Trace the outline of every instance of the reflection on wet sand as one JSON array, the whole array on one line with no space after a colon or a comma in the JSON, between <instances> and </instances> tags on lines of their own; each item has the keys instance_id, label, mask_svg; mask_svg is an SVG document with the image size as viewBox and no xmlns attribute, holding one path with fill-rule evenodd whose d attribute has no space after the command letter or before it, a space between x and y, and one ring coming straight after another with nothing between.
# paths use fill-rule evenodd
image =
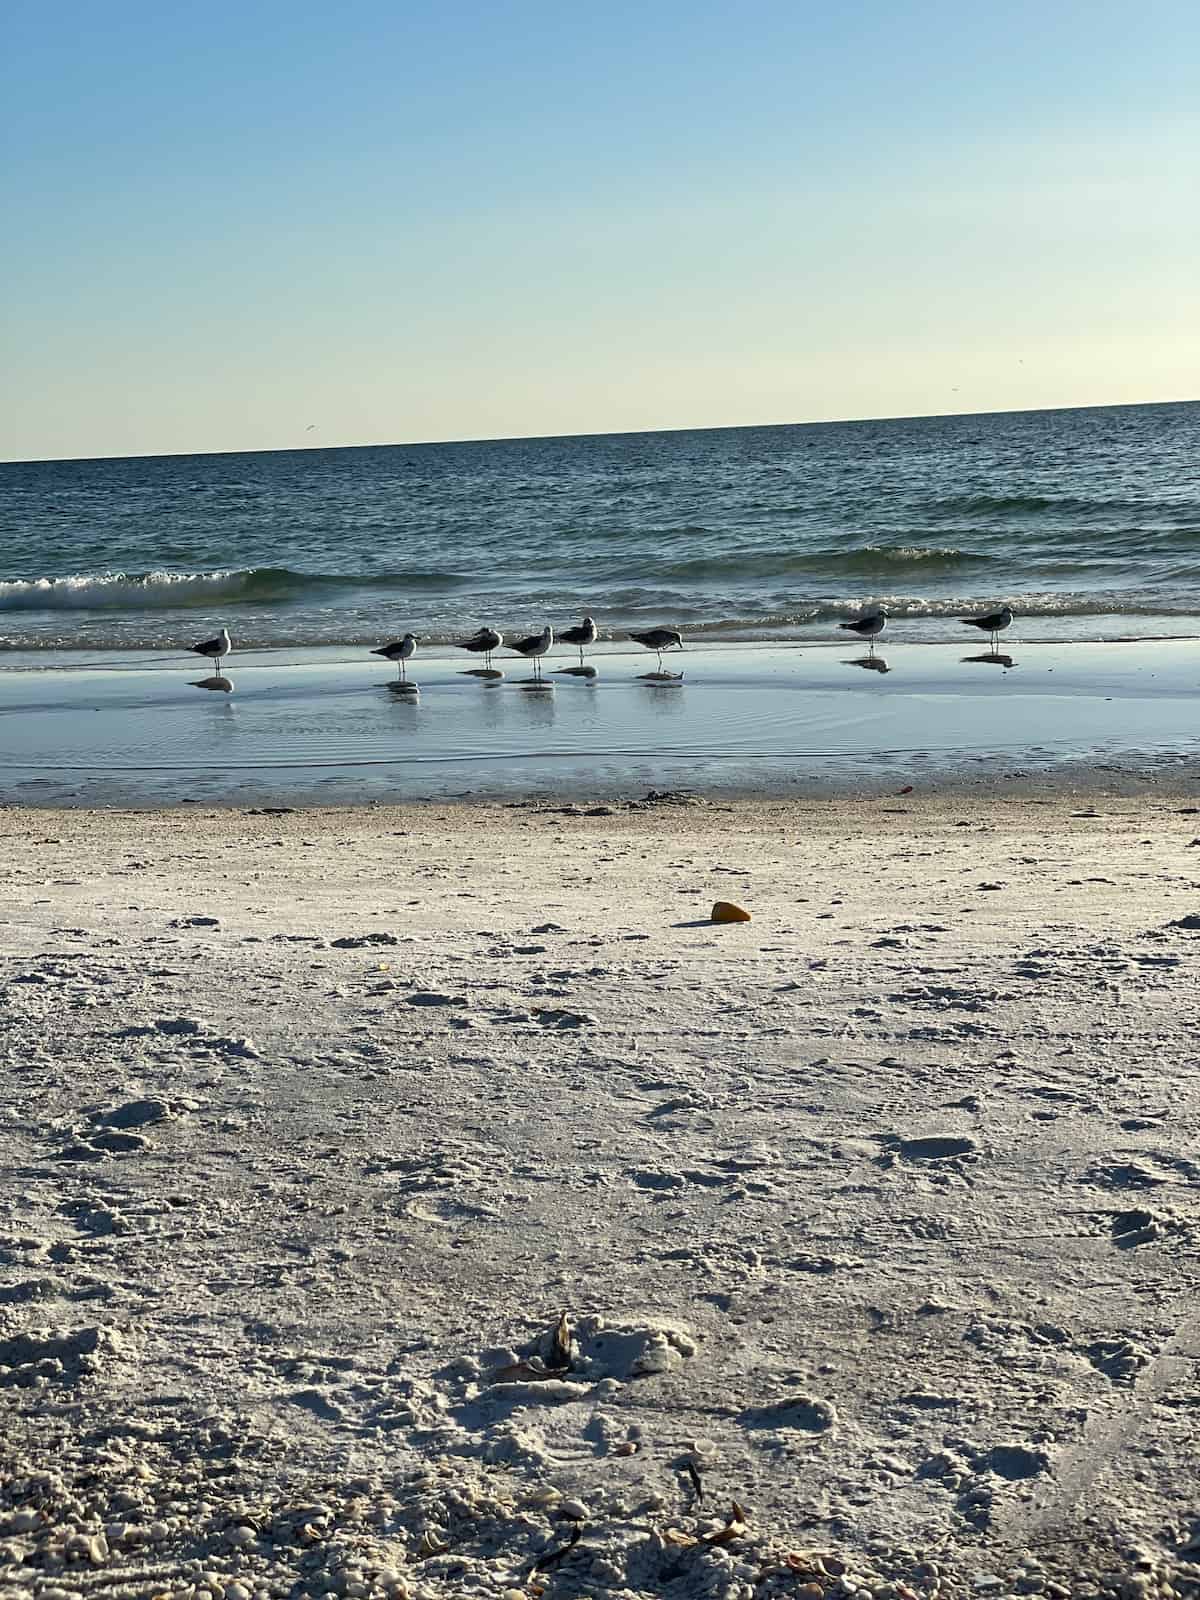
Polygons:
<instances>
[{"instance_id":1,"label":"reflection on wet sand","mask_svg":"<svg viewBox=\"0 0 1200 1600\"><path fill-rule=\"evenodd\" d=\"M553 685L542 681L520 686L527 689L536 689L542 692L527 693L508 701L508 705L517 707L521 723L532 729L548 729L554 725L557 711L557 699L553 692Z\"/></svg>"},{"instance_id":2,"label":"reflection on wet sand","mask_svg":"<svg viewBox=\"0 0 1200 1600\"><path fill-rule=\"evenodd\" d=\"M884 674L892 671L885 658L872 653L858 658L844 658L844 664L850 665Z\"/></svg>"},{"instance_id":3,"label":"reflection on wet sand","mask_svg":"<svg viewBox=\"0 0 1200 1600\"><path fill-rule=\"evenodd\" d=\"M554 674L579 677L593 681L598 676L596 667L588 665L582 665L556 669Z\"/></svg>"},{"instance_id":4,"label":"reflection on wet sand","mask_svg":"<svg viewBox=\"0 0 1200 1600\"><path fill-rule=\"evenodd\" d=\"M502 669L490 667L473 669L463 669L459 675L472 676L487 681L495 681L503 679L505 675Z\"/></svg>"},{"instance_id":5,"label":"reflection on wet sand","mask_svg":"<svg viewBox=\"0 0 1200 1600\"><path fill-rule=\"evenodd\" d=\"M415 681L406 679L388 681L385 686L393 697L402 702L419 700L419 686Z\"/></svg>"},{"instance_id":6,"label":"reflection on wet sand","mask_svg":"<svg viewBox=\"0 0 1200 1600\"><path fill-rule=\"evenodd\" d=\"M223 674L214 674L199 680L190 680L191 686L210 691L229 693L234 691L234 684L231 678Z\"/></svg>"},{"instance_id":7,"label":"reflection on wet sand","mask_svg":"<svg viewBox=\"0 0 1200 1600\"><path fill-rule=\"evenodd\" d=\"M661 684L678 684L682 682L684 676L683 672L673 673L663 670L639 675L637 681L642 682Z\"/></svg>"},{"instance_id":8,"label":"reflection on wet sand","mask_svg":"<svg viewBox=\"0 0 1200 1600\"><path fill-rule=\"evenodd\" d=\"M660 678L655 674L647 674L635 680L643 690L645 707L655 716L680 716L689 704L688 698L676 692L681 686L680 680L671 676Z\"/></svg>"},{"instance_id":9,"label":"reflection on wet sand","mask_svg":"<svg viewBox=\"0 0 1200 1600\"><path fill-rule=\"evenodd\" d=\"M993 651L989 651L981 654L961 658L964 663L980 663L998 665L1004 668L1011 668L1015 665L1014 658L1010 655Z\"/></svg>"}]
</instances>

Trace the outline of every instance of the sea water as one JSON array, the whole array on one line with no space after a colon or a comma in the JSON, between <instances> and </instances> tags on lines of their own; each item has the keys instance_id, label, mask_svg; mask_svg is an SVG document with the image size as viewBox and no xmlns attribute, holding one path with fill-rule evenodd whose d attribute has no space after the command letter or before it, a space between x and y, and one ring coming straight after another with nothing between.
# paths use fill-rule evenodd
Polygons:
<instances>
[{"instance_id":1,"label":"sea water","mask_svg":"<svg viewBox=\"0 0 1200 1600\"><path fill-rule=\"evenodd\" d=\"M1200 629L1200 403L844 423L341 449L0 464L0 647L12 650L162 651L228 626L241 649L377 643L411 629L427 644L451 641L487 622L510 634L594 616L605 635L662 623L713 639L830 637L834 621L870 602L888 606L891 637L951 638L960 612L1005 601L1022 617L1027 636L1080 639Z\"/></svg>"}]
</instances>

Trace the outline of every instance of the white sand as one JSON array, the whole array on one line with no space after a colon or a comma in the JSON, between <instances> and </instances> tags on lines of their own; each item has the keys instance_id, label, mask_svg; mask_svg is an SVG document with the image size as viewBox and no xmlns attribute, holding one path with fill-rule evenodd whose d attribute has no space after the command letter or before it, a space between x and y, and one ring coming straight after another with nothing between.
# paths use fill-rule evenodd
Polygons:
<instances>
[{"instance_id":1,"label":"white sand","mask_svg":"<svg viewBox=\"0 0 1200 1600\"><path fill-rule=\"evenodd\" d=\"M1187 799L881 801L794 805L660 804L578 817L544 809L0 814L3 1097L0 1125L0 1595L545 1595L550 1597L1199 1593L1198 1368L1200 815ZM745 903L755 920L723 928L703 921L716 898Z\"/></svg>"}]
</instances>

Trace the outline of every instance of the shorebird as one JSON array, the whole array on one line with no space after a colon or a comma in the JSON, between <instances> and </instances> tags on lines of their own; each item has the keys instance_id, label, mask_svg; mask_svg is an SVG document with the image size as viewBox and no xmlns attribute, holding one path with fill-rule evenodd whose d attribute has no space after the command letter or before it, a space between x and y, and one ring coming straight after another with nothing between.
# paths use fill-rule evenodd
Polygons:
<instances>
[{"instance_id":1,"label":"shorebird","mask_svg":"<svg viewBox=\"0 0 1200 1600\"><path fill-rule=\"evenodd\" d=\"M683 650L682 639L680 631L664 627L659 627L643 632L629 632L630 639L641 644L646 648L655 651L658 658L658 672L662 672L662 651L672 646Z\"/></svg>"},{"instance_id":2,"label":"shorebird","mask_svg":"<svg viewBox=\"0 0 1200 1600\"><path fill-rule=\"evenodd\" d=\"M214 661L218 661L231 652L232 644L231 638L226 628L222 627L221 631L216 637L188 647L191 653L195 653Z\"/></svg>"},{"instance_id":3,"label":"shorebird","mask_svg":"<svg viewBox=\"0 0 1200 1600\"><path fill-rule=\"evenodd\" d=\"M411 632L405 634L401 640L373 649L371 653L380 655L398 664L399 677L406 677L406 661L412 657L416 651L418 644L417 638Z\"/></svg>"},{"instance_id":4,"label":"shorebird","mask_svg":"<svg viewBox=\"0 0 1200 1600\"><path fill-rule=\"evenodd\" d=\"M520 654L527 659L533 659L535 670L535 676L540 678L541 674L540 658L550 649L554 641L553 627L547 623L539 635L532 636L510 643L508 648Z\"/></svg>"},{"instance_id":5,"label":"shorebird","mask_svg":"<svg viewBox=\"0 0 1200 1600\"><path fill-rule=\"evenodd\" d=\"M993 651L998 648L998 635L1013 623L1013 614L1010 608L1006 605L993 612L977 617L958 619L965 625L971 626L989 634Z\"/></svg>"},{"instance_id":6,"label":"shorebird","mask_svg":"<svg viewBox=\"0 0 1200 1600\"><path fill-rule=\"evenodd\" d=\"M879 608L858 619L840 622L840 627L868 640L871 654L874 650L874 640L884 629L888 616L885 610Z\"/></svg>"},{"instance_id":7,"label":"shorebird","mask_svg":"<svg viewBox=\"0 0 1200 1600\"><path fill-rule=\"evenodd\" d=\"M599 635L594 619L586 615L580 625L567 629L558 635L559 642L578 646L580 655L580 666L584 667L584 648L593 644Z\"/></svg>"},{"instance_id":8,"label":"shorebird","mask_svg":"<svg viewBox=\"0 0 1200 1600\"><path fill-rule=\"evenodd\" d=\"M492 665L492 655L495 650L501 648L504 642L503 633L484 625L469 639L456 643L454 647L464 649L476 653L483 653L485 668L490 669Z\"/></svg>"}]
</instances>

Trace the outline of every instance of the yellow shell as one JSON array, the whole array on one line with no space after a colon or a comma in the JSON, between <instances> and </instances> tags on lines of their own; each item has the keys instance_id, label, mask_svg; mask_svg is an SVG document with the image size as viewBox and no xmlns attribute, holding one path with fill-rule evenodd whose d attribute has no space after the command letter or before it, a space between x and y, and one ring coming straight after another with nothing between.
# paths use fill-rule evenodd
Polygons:
<instances>
[{"instance_id":1,"label":"yellow shell","mask_svg":"<svg viewBox=\"0 0 1200 1600\"><path fill-rule=\"evenodd\" d=\"M718 901L712 906L711 920L716 923L747 922L751 920L751 915L748 911L733 903L725 901Z\"/></svg>"}]
</instances>

